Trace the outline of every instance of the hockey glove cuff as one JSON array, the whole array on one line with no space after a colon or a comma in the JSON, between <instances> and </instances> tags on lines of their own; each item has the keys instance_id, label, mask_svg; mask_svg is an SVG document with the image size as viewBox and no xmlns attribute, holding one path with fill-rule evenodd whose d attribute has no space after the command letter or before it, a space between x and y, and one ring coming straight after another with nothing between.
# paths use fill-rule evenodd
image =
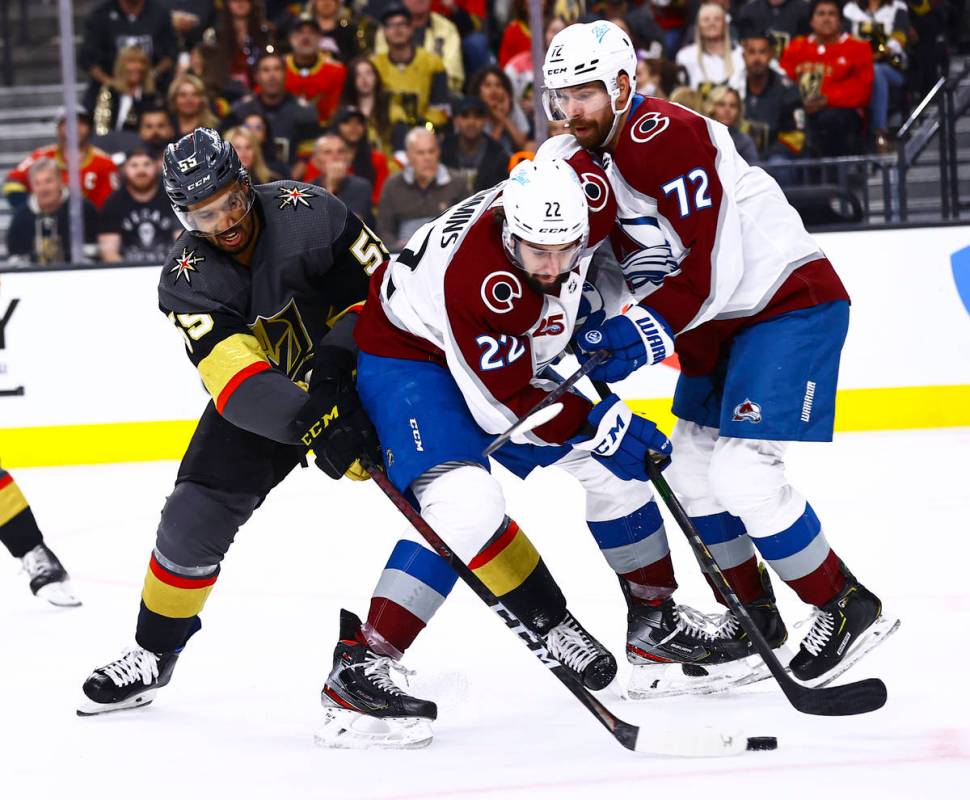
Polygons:
<instances>
[{"instance_id":1,"label":"hockey glove cuff","mask_svg":"<svg viewBox=\"0 0 970 800\"><path fill-rule=\"evenodd\" d=\"M588 430L567 442L578 449L590 451L594 458L622 480L648 480L645 463L648 457L668 457L672 450L670 440L657 429L654 423L636 414L616 395L610 395L594 407L588 417Z\"/></svg>"},{"instance_id":2,"label":"hockey glove cuff","mask_svg":"<svg viewBox=\"0 0 970 800\"><path fill-rule=\"evenodd\" d=\"M585 362L591 353L600 350L610 351L610 358L589 373L590 379L614 382L626 378L641 366L659 363L673 353L674 345L673 334L669 326L661 316L647 307L636 305L623 314L606 320L603 311L593 314L576 336L577 357L581 364Z\"/></svg>"}]
</instances>

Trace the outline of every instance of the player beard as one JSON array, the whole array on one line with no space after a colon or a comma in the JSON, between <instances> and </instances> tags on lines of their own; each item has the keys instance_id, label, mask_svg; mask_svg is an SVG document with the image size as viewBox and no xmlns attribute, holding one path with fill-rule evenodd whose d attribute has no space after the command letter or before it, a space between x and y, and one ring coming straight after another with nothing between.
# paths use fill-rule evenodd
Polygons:
<instances>
[{"instance_id":1,"label":"player beard","mask_svg":"<svg viewBox=\"0 0 970 800\"><path fill-rule=\"evenodd\" d=\"M569 272L564 273L557 275L552 281L543 282L530 273L526 272L525 277L526 283L537 292L554 295L558 296L561 287L569 277Z\"/></svg>"},{"instance_id":2,"label":"player beard","mask_svg":"<svg viewBox=\"0 0 970 800\"><path fill-rule=\"evenodd\" d=\"M569 121L568 130L582 147L588 150L597 150L603 146L607 135L612 124L612 114L606 124L603 121L591 118L582 118Z\"/></svg>"}]
</instances>

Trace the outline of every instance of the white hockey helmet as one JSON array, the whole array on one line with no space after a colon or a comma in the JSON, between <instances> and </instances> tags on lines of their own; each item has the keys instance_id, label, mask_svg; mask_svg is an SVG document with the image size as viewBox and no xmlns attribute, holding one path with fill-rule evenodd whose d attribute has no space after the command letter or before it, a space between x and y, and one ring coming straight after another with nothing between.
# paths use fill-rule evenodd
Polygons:
<instances>
[{"instance_id":1,"label":"white hockey helmet","mask_svg":"<svg viewBox=\"0 0 970 800\"><path fill-rule=\"evenodd\" d=\"M568 26L555 35L547 50L543 66L544 89L542 99L544 109L548 119L554 121L567 119L559 90L595 81L602 81L608 94L615 117L607 142L615 132L617 120L630 106L636 86L637 56L629 36L613 22L601 20L588 23L576 23ZM616 76L622 71L629 77L631 89L627 104L622 108L616 107L620 92Z\"/></svg>"},{"instance_id":2,"label":"white hockey helmet","mask_svg":"<svg viewBox=\"0 0 970 800\"><path fill-rule=\"evenodd\" d=\"M502 198L505 219L503 224L502 239L506 252L516 265L530 273L534 272L534 266L539 258L548 258L550 252L555 252L555 264L559 274L567 273L575 266L587 245L589 232L588 206L585 193L575 171L561 158L540 161L526 160L519 163L512 171L504 186Z\"/></svg>"}]
</instances>

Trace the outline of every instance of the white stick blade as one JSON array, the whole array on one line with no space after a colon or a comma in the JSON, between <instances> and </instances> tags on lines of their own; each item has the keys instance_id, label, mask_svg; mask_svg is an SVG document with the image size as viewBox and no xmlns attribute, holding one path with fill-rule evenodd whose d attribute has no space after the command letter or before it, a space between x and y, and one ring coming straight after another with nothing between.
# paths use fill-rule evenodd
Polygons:
<instances>
[{"instance_id":1,"label":"white stick blade","mask_svg":"<svg viewBox=\"0 0 970 800\"><path fill-rule=\"evenodd\" d=\"M747 738L740 730L724 731L709 727L649 730L641 727L636 743L635 751L652 755L686 757L714 757L733 756L745 752L747 745Z\"/></svg>"}]
</instances>

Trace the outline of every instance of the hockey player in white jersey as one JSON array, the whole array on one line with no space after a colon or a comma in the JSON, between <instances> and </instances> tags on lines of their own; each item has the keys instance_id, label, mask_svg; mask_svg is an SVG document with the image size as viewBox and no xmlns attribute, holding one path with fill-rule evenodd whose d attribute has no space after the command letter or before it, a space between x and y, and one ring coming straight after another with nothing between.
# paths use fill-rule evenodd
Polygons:
<instances>
[{"instance_id":1,"label":"hockey player in white jersey","mask_svg":"<svg viewBox=\"0 0 970 800\"><path fill-rule=\"evenodd\" d=\"M773 179L740 158L724 126L672 103L635 94L636 56L628 37L615 25L603 21L569 26L553 38L544 60L544 104L548 117L568 124L570 134L545 145L567 157L579 146L604 157L619 208L614 250L640 301L624 314L590 320L576 339L582 353L605 348L612 356L590 375L613 382L677 352L682 372L674 396L674 457L670 480L742 602L755 609L771 596L759 569L755 549L803 601L814 607L813 624L790 664L795 677L817 686L831 681L894 630L899 621L882 616L881 601L855 578L830 546L811 504L786 480L784 454L790 441L831 441L839 357L848 325L849 298L835 271ZM777 619L753 614L775 645L785 637ZM738 622L729 611L723 621L728 632L737 629ZM656 254L670 247L666 268Z\"/></svg>"},{"instance_id":2,"label":"hockey player in white jersey","mask_svg":"<svg viewBox=\"0 0 970 800\"><path fill-rule=\"evenodd\" d=\"M605 238L615 219L615 204L601 168L581 151L571 159L520 163L506 183L471 197L418 230L401 253L377 271L355 335L360 346L357 386L365 409L377 428L389 479L403 492L410 492L429 523L500 600L548 643L551 652L592 690L605 688L616 672L615 659L577 622L535 548L507 512L502 491L482 453L489 441L535 405L554 384L542 378L543 369L561 355L573 334L593 247ZM588 525L610 567L617 573L638 630L647 616L654 621L654 636L640 644L656 658L709 664L737 659L748 651L740 636L716 636L699 613L675 605L671 597L676 586L661 517L646 479L644 460L649 451L670 452L667 438L613 395L595 406L578 394L566 394L559 414L494 454L498 461L522 478L537 466L555 465L577 478L586 491ZM327 712L317 740L330 746L418 747L431 741L430 721L437 715L434 703L403 695L390 681L390 672L451 590L457 577L443 558L414 541L401 540L394 549L378 583L365 622L344 610L333 669L321 694ZM621 298L615 293L604 302L618 310Z\"/></svg>"}]
</instances>

